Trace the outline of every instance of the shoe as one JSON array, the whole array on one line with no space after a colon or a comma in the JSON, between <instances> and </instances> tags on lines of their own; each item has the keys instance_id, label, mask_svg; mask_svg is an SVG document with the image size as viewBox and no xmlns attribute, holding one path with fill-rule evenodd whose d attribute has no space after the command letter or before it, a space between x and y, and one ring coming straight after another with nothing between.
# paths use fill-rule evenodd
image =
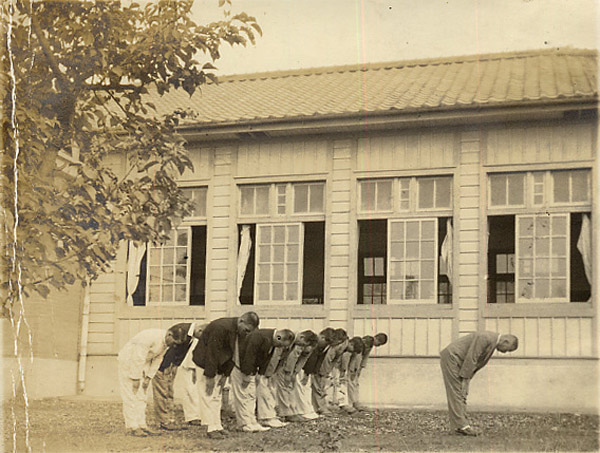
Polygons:
<instances>
[{"instance_id":1,"label":"shoe","mask_svg":"<svg viewBox=\"0 0 600 453\"><path fill-rule=\"evenodd\" d=\"M160 433L160 432L151 428L147 427L141 427L140 429L144 431L146 434L147 435L152 436L159 435Z\"/></svg>"},{"instance_id":2,"label":"shoe","mask_svg":"<svg viewBox=\"0 0 600 453\"><path fill-rule=\"evenodd\" d=\"M207 433L207 437L211 439L223 439L227 437L226 433L222 430L217 430L219 431L212 431Z\"/></svg>"},{"instance_id":3,"label":"shoe","mask_svg":"<svg viewBox=\"0 0 600 453\"><path fill-rule=\"evenodd\" d=\"M332 415L332 413L331 411L327 409L323 409L316 412L321 416L327 416Z\"/></svg>"},{"instance_id":4,"label":"shoe","mask_svg":"<svg viewBox=\"0 0 600 453\"><path fill-rule=\"evenodd\" d=\"M285 422L306 422L308 419L303 416L296 414L292 414L294 415L291 415L283 417Z\"/></svg>"},{"instance_id":5,"label":"shoe","mask_svg":"<svg viewBox=\"0 0 600 453\"><path fill-rule=\"evenodd\" d=\"M369 411L369 410L366 406L355 404L354 407L357 411Z\"/></svg>"},{"instance_id":6,"label":"shoe","mask_svg":"<svg viewBox=\"0 0 600 453\"><path fill-rule=\"evenodd\" d=\"M341 409L345 411L348 414L353 414L357 412L357 411L358 410L353 407L348 405L346 406L342 406Z\"/></svg>"},{"instance_id":7,"label":"shoe","mask_svg":"<svg viewBox=\"0 0 600 453\"><path fill-rule=\"evenodd\" d=\"M479 434L468 425L464 427L456 429L456 433L467 436L470 436L475 437Z\"/></svg>"},{"instance_id":8,"label":"shoe","mask_svg":"<svg viewBox=\"0 0 600 453\"><path fill-rule=\"evenodd\" d=\"M246 425L242 427L242 431L247 432L262 432L267 431L271 428L263 426L257 423L250 425Z\"/></svg>"},{"instance_id":9,"label":"shoe","mask_svg":"<svg viewBox=\"0 0 600 453\"><path fill-rule=\"evenodd\" d=\"M301 417L306 420L314 420L320 418L320 417L317 413L313 412L305 414L303 414L299 417Z\"/></svg>"},{"instance_id":10,"label":"shoe","mask_svg":"<svg viewBox=\"0 0 600 453\"><path fill-rule=\"evenodd\" d=\"M286 426L288 424L283 422L277 418L272 418L270 419L264 420L263 419L262 424L272 428L277 428Z\"/></svg>"},{"instance_id":11,"label":"shoe","mask_svg":"<svg viewBox=\"0 0 600 453\"><path fill-rule=\"evenodd\" d=\"M191 420L186 423L190 426L201 426L202 424L201 420L197 419L193 420Z\"/></svg>"},{"instance_id":12,"label":"shoe","mask_svg":"<svg viewBox=\"0 0 600 453\"><path fill-rule=\"evenodd\" d=\"M126 431L126 435L129 435L137 437L147 437L147 436L146 432L142 429L141 428L137 428L135 429L127 429Z\"/></svg>"},{"instance_id":13,"label":"shoe","mask_svg":"<svg viewBox=\"0 0 600 453\"><path fill-rule=\"evenodd\" d=\"M167 424L163 424L161 423L159 427L162 430L172 431L182 429L177 426L171 423Z\"/></svg>"}]
</instances>

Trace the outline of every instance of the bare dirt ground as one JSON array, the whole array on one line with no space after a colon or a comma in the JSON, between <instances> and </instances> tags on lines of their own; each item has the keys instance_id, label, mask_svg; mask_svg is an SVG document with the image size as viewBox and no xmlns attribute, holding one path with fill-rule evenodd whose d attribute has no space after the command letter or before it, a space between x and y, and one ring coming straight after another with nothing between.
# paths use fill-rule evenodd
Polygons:
<instances>
[{"instance_id":1,"label":"bare dirt ground","mask_svg":"<svg viewBox=\"0 0 600 453\"><path fill-rule=\"evenodd\" d=\"M29 435L26 440L24 403L15 401L5 402L3 410L4 432L4 451L27 451L27 441L33 452L173 452L224 451L353 451L598 451L598 415L502 413L476 412L471 414L473 425L483 433L480 437L472 438L455 435L448 430L446 413L442 411L404 410L380 410L373 412L362 412L351 416L342 414L304 423L297 423L262 433L246 433L236 430L233 415L224 413L224 425L230 432L229 438L222 440L207 439L205 428L196 427L145 438L138 438L125 435L120 402L61 399L45 399L30 402L28 414L30 426ZM153 422L152 407L148 407L148 421ZM183 425L183 416L180 406L176 415Z\"/></svg>"}]
</instances>

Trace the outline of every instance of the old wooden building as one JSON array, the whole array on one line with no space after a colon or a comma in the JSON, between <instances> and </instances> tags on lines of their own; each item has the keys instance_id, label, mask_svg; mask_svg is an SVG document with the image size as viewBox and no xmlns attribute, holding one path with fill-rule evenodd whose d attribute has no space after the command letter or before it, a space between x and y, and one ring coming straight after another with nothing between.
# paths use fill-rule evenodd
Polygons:
<instances>
[{"instance_id":1,"label":"old wooden building","mask_svg":"<svg viewBox=\"0 0 600 453\"><path fill-rule=\"evenodd\" d=\"M209 320L253 310L259 313L262 327L313 328L344 327L352 336L387 332L391 341L377 351L363 379L361 398L367 404L425 406L446 404L438 357L440 349L457 336L483 329L518 335L521 345L516 352L492 360L472 385L470 399L472 405L538 409L598 410L598 242L594 231L598 221L597 110L596 52L567 49L323 68L227 77L195 94L173 93L155 101L161 113L176 108L191 108L198 116L182 127L195 168L179 181L195 204L195 212L176 228L169 243L138 248L125 246L111 271L93 284L82 313L86 363L79 376L84 393L98 396L116 392L116 353L139 330L155 326L167 327L182 320ZM114 156L115 168L126 168L126 156Z\"/></svg>"}]
</instances>

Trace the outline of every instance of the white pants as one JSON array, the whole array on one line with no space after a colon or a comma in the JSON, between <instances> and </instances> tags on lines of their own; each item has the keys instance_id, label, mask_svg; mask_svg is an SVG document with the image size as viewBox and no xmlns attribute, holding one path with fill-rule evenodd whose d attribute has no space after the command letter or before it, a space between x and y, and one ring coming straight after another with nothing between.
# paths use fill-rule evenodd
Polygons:
<instances>
[{"instance_id":1,"label":"white pants","mask_svg":"<svg viewBox=\"0 0 600 453\"><path fill-rule=\"evenodd\" d=\"M182 401L185 421L188 422L194 420L201 420L202 418L201 406L199 389L196 384L199 376L204 371L198 367L190 368L181 366L179 372L183 381L183 396Z\"/></svg>"},{"instance_id":2,"label":"white pants","mask_svg":"<svg viewBox=\"0 0 600 453\"><path fill-rule=\"evenodd\" d=\"M218 385L221 375L216 375L214 379L215 383L212 394L206 394L206 383L207 379L204 375L204 370L200 367L197 371L197 377L196 384L199 396L201 419L203 423L207 425L207 431L210 432L223 430L221 420L222 387Z\"/></svg>"},{"instance_id":3,"label":"white pants","mask_svg":"<svg viewBox=\"0 0 600 453\"><path fill-rule=\"evenodd\" d=\"M295 407L297 415L314 414L315 410L312 403L312 388L311 381L312 377L308 378L306 385L301 384L302 379L305 375L303 369L296 375L296 383L294 387Z\"/></svg>"},{"instance_id":4,"label":"white pants","mask_svg":"<svg viewBox=\"0 0 600 453\"><path fill-rule=\"evenodd\" d=\"M276 411L277 401L275 395L275 377L257 376L256 394L257 400L257 406L258 420L266 420L278 417Z\"/></svg>"},{"instance_id":5,"label":"white pants","mask_svg":"<svg viewBox=\"0 0 600 453\"><path fill-rule=\"evenodd\" d=\"M234 367L230 375L231 389L232 403L238 425L241 427L246 426L252 426L257 424L255 413L256 409L256 386L255 377L252 376L249 384L244 388L241 386L245 376L238 367Z\"/></svg>"},{"instance_id":6,"label":"white pants","mask_svg":"<svg viewBox=\"0 0 600 453\"><path fill-rule=\"evenodd\" d=\"M147 428L146 418L147 391L143 390L142 385L143 379L140 379L140 385L138 391L134 394L133 387L133 380L129 378L127 373L123 368L125 367L119 362L118 372L120 393L123 403L123 413L126 429Z\"/></svg>"}]
</instances>

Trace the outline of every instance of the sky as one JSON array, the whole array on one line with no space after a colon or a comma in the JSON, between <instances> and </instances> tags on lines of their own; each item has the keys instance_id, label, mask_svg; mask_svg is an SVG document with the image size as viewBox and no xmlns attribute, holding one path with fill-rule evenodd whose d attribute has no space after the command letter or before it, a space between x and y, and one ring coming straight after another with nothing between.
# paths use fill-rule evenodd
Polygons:
<instances>
[{"instance_id":1,"label":"sky","mask_svg":"<svg viewBox=\"0 0 600 453\"><path fill-rule=\"evenodd\" d=\"M224 46L221 59L216 62L221 75L316 67L440 57L571 46L578 48L597 48L600 3L596 0L335 0L232 0L231 13L243 11L256 18L263 31L256 43L245 48ZM197 23L206 23L221 17L222 11L217 6L218 0L195 0L193 12Z\"/></svg>"}]
</instances>

